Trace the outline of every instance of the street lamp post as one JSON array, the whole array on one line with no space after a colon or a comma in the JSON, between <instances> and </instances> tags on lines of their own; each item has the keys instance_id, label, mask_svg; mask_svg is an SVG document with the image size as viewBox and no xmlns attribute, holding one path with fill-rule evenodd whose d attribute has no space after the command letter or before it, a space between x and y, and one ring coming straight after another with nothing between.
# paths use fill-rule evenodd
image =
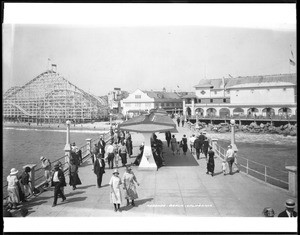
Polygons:
<instances>
[{"instance_id":1,"label":"street lamp post","mask_svg":"<svg viewBox=\"0 0 300 235\"><path fill-rule=\"evenodd\" d=\"M65 156L65 162L66 164L68 163L69 165L70 155L71 148L70 143L70 125L71 123L68 119L66 122L67 128L66 143L65 148L64 146Z\"/></svg>"},{"instance_id":2,"label":"street lamp post","mask_svg":"<svg viewBox=\"0 0 300 235\"><path fill-rule=\"evenodd\" d=\"M238 151L237 147L235 143L235 120L233 119L232 118L230 122L231 130L231 142L232 148L234 151Z\"/></svg>"}]
</instances>

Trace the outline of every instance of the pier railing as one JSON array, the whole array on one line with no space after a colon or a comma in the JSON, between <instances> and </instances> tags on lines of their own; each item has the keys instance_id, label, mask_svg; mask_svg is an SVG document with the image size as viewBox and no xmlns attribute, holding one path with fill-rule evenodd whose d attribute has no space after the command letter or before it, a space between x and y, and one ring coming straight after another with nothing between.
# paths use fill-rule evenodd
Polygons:
<instances>
[{"instance_id":1,"label":"pier railing","mask_svg":"<svg viewBox=\"0 0 300 235\"><path fill-rule=\"evenodd\" d=\"M239 168L239 170L255 178L265 182L272 185L288 190L289 188L289 172L273 168L270 167L265 165L245 158L240 156L237 156L237 164ZM214 150L217 156L223 160L225 158L226 154L226 150L216 143L214 146ZM236 167L234 163L233 165L233 170L235 166Z\"/></svg>"},{"instance_id":2,"label":"pier railing","mask_svg":"<svg viewBox=\"0 0 300 235\"><path fill-rule=\"evenodd\" d=\"M44 175L44 168L40 167L36 169L34 167L34 184L33 182L34 188L36 188L42 190L42 187L46 182ZM78 148L81 150L82 156L82 162L84 162L88 160L90 156L91 152L90 151L93 145L99 141L100 137L99 135L99 138L89 140L91 141ZM51 162L51 166L53 169L53 167L58 161L61 162L62 168L66 177L67 173L68 175L68 164L66 159L68 155L65 155ZM110 132L106 132L108 133L102 134L103 138L106 143L110 141L111 141L111 137ZM3 197L4 199L8 198L7 189L7 184L3 186ZM40 166L40 163L35 164Z\"/></svg>"}]
</instances>

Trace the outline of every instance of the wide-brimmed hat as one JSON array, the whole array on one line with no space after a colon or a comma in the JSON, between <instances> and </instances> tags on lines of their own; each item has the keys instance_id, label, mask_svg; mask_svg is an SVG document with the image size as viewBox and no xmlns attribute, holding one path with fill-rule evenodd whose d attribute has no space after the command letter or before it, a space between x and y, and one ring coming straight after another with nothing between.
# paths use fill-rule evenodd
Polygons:
<instances>
[{"instance_id":1,"label":"wide-brimmed hat","mask_svg":"<svg viewBox=\"0 0 300 235\"><path fill-rule=\"evenodd\" d=\"M12 168L10 172L10 175L14 175L18 173L18 170L16 168Z\"/></svg>"},{"instance_id":2,"label":"wide-brimmed hat","mask_svg":"<svg viewBox=\"0 0 300 235\"><path fill-rule=\"evenodd\" d=\"M286 208L295 208L295 201L291 199L287 199L285 203Z\"/></svg>"},{"instance_id":3,"label":"wide-brimmed hat","mask_svg":"<svg viewBox=\"0 0 300 235\"><path fill-rule=\"evenodd\" d=\"M116 168L113 172L113 174L119 174L119 172Z\"/></svg>"},{"instance_id":4,"label":"wide-brimmed hat","mask_svg":"<svg viewBox=\"0 0 300 235\"><path fill-rule=\"evenodd\" d=\"M46 157L42 156L40 158L41 161L45 160L45 158Z\"/></svg>"}]
</instances>

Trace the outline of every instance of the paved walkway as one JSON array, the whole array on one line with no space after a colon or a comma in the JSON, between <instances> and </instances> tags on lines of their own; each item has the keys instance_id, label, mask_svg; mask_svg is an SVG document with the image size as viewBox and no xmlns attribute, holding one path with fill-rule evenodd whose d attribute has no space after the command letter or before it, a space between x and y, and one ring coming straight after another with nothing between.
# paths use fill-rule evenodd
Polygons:
<instances>
[{"instance_id":1,"label":"paved walkway","mask_svg":"<svg viewBox=\"0 0 300 235\"><path fill-rule=\"evenodd\" d=\"M113 212L113 206L109 200L109 193L110 191L108 183L112 175L112 169L106 169L103 179L103 186L99 189L96 185L96 177L93 172L90 160L86 161L79 169L79 175L82 181L82 185L77 188L74 192L70 186L65 187L65 194L67 199L63 204L59 198L57 207L51 207L53 202L53 189L44 192L35 198L32 198L29 202L25 204L29 211L29 217L90 217L113 216L123 217L134 216L171 216L175 217L179 216L228 217L261 217L263 208L268 206L273 208L277 214L284 209L284 202L288 198L298 199L291 197L286 191L265 184L242 173L224 176L221 171L221 162L217 157L215 160L215 176L206 175L206 162L203 155L201 160L197 160L189 151L185 157L183 154L174 156L168 147L164 145L164 154L167 165L155 171L139 171L136 166L132 166L134 171L140 184L138 188L139 199L137 199L135 207L125 207L126 201L124 200L121 207L122 212ZM134 155L137 155L139 144L144 140L141 134L132 134L134 146ZM178 128L179 133L176 134L177 139L181 139L185 131L188 138L191 133L186 128ZM124 168L119 168L121 178L125 170ZM157 137L164 141L164 134L159 134ZM128 163L135 161L133 157Z\"/></svg>"}]
</instances>

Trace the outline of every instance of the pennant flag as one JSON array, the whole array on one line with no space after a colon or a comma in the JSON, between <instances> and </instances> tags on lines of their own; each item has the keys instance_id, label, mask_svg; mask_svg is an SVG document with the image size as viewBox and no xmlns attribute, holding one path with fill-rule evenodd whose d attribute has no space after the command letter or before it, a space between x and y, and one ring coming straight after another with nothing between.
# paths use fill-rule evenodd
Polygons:
<instances>
[{"instance_id":1,"label":"pennant flag","mask_svg":"<svg viewBox=\"0 0 300 235\"><path fill-rule=\"evenodd\" d=\"M229 74L228 74L230 78L234 78Z\"/></svg>"},{"instance_id":2,"label":"pennant flag","mask_svg":"<svg viewBox=\"0 0 300 235\"><path fill-rule=\"evenodd\" d=\"M294 58L294 55L292 49L291 52L292 58Z\"/></svg>"},{"instance_id":3,"label":"pennant flag","mask_svg":"<svg viewBox=\"0 0 300 235\"><path fill-rule=\"evenodd\" d=\"M57 65L56 64L52 64L52 66L57 67Z\"/></svg>"},{"instance_id":4,"label":"pennant flag","mask_svg":"<svg viewBox=\"0 0 300 235\"><path fill-rule=\"evenodd\" d=\"M178 84L177 87L179 88Z\"/></svg>"},{"instance_id":5,"label":"pennant flag","mask_svg":"<svg viewBox=\"0 0 300 235\"><path fill-rule=\"evenodd\" d=\"M293 66L297 65L296 64L292 59L289 59L289 63Z\"/></svg>"}]
</instances>

